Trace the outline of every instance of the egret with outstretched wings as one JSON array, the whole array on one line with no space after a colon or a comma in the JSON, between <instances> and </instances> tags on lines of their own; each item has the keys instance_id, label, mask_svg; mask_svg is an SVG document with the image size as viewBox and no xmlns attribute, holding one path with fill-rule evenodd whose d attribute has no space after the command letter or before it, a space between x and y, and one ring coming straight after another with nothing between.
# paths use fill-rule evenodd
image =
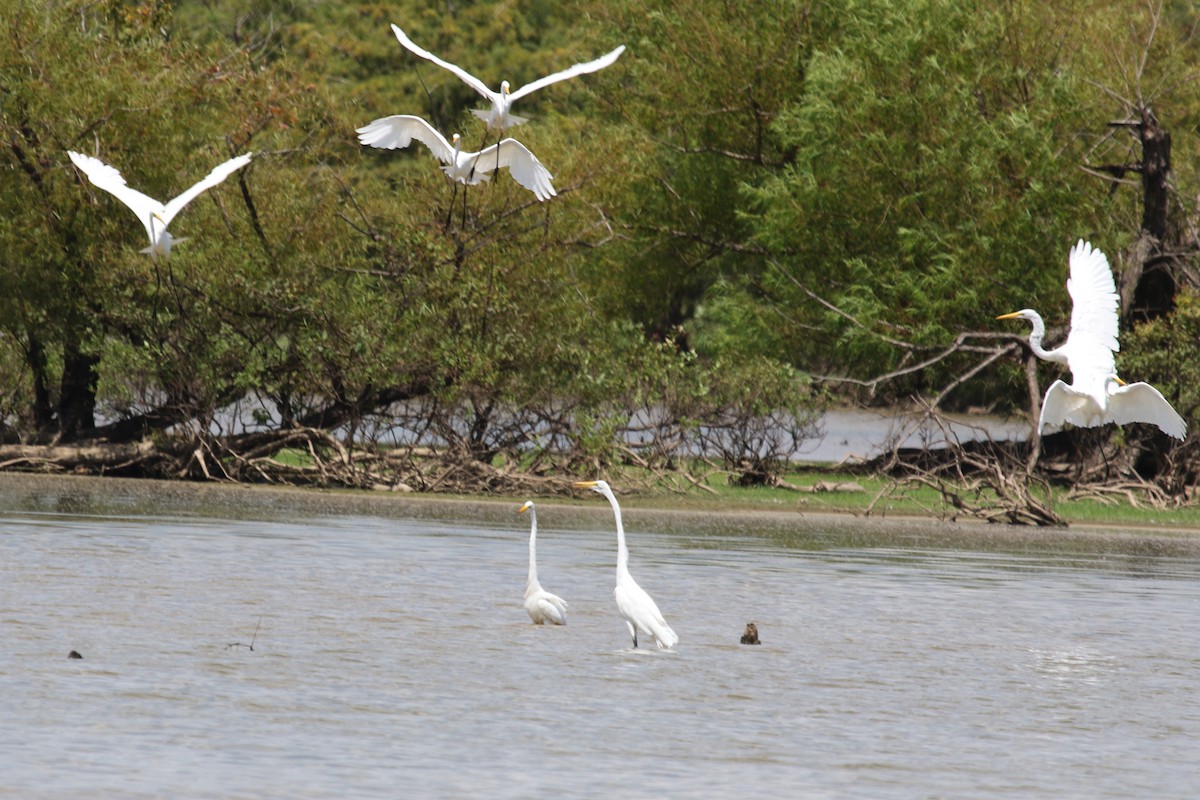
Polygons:
<instances>
[{"instance_id":1,"label":"egret with outstretched wings","mask_svg":"<svg viewBox=\"0 0 1200 800\"><path fill-rule=\"evenodd\" d=\"M502 81L499 92L493 91L481 80L463 69L436 56L415 44L398 26L392 23L391 28L401 44L412 53L450 71L491 103L490 109L475 109L471 112L484 121L488 127L502 132L513 126L524 123L528 119L511 114L511 106L515 101L549 85L581 75L598 71L614 63L625 50L625 46L621 45L605 55L591 61L576 64L564 70L541 78L510 92L508 80Z\"/></svg>"},{"instance_id":2,"label":"egret with outstretched wings","mask_svg":"<svg viewBox=\"0 0 1200 800\"><path fill-rule=\"evenodd\" d=\"M167 227L175 216L193 199L205 190L221 183L232 173L250 162L252 154L248 153L228 161L214 168L206 177L178 196L164 204L130 187L117 169L96 158L68 150L68 155L77 168L85 174L93 185L111 194L131 209L144 226L151 245L140 252L149 254L156 259L158 255L169 256L172 245L185 241L186 237L175 238L167 231Z\"/></svg>"},{"instance_id":3,"label":"egret with outstretched wings","mask_svg":"<svg viewBox=\"0 0 1200 800\"><path fill-rule=\"evenodd\" d=\"M413 115L392 115L372 122L356 131L362 144L383 149L407 148L414 138L423 143L445 166L441 168L452 180L468 185L474 185L490 179L490 171L505 167L517 183L535 194L539 201L546 201L557 194L551 183L553 176L529 149L515 139L507 138L479 152L464 152L461 147L461 138L456 132L450 141L423 119Z\"/></svg>"},{"instance_id":4,"label":"egret with outstretched wings","mask_svg":"<svg viewBox=\"0 0 1200 800\"><path fill-rule=\"evenodd\" d=\"M1070 331L1065 344L1049 352L1041 346L1046 330L1042 317L1033 308L1002 315L996 319L1026 319L1033 325L1028 342L1034 354L1044 360L1067 364L1072 374L1072 385L1057 379L1049 388L1043 401L1038 428L1039 435L1046 425L1060 425L1065 422L1082 427L1094 427L1110 423L1124 424L1139 422L1153 424L1172 437L1183 439L1186 434L1186 422L1156 388L1145 382L1127 384L1117 376L1114 353L1119 351L1118 309L1119 300L1108 261L1103 252L1080 239L1070 252L1070 276L1066 284L1073 303Z\"/></svg>"}]
</instances>

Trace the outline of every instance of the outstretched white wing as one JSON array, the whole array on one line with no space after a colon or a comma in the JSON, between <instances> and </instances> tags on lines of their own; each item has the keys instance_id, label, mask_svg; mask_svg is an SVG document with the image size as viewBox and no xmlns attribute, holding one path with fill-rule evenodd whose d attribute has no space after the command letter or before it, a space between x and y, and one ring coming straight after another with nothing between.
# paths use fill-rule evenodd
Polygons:
<instances>
[{"instance_id":1,"label":"outstretched white wing","mask_svg":"<svg viewBox=\"0 0 1200 800\"><path fill-rule=\"evenodd\" d=\"M1116 290L1110 265L1104 253L1081 238L1072 249L1069 256L1070 272L1067 287L1073 302L1071 325L1071 336L1081 335L1114 351L1119 351L1119 328L1118 324L1120 297Z\"/></svg>"},{"instance_id":2,"label":"outstretched white wing","mask_svg":"<svg viewBox=\"0 0 1200 800\"><path fill-rule=\"evenodd\" d=\"M625 50L625 46L621 45L607 54L591 61L576 64L566 69L531 82L510 93L508 97L511 102L554 83L565 80L584 74L595 72L605 68L614 63Z\"/></svg>"},{"instance_id":3,"label":"outstretched white wing","mask_svg":"<svg viewBox=\"0 0 1200 800\"><path fill-rule=\"evenodd\" d=\"M1109 410L1112 421L1121 424L1140 422L1153 424L1169 435L1182 440L1186 435L1186 423L1159 391L1148 383L1139 382L1118 387L1111 391L1109 402Z\"/></svg>"},{"instance_id":4,"label":"outstretched white wing","mask_svg":"<svg viewBox=\"0 0 1200 800\"><path fill-rule=\"evenodd\" d=\"M551 183L553 176L528 148L515 139L508 138L473 155L475 172L487 172L499 168L508 168L513 178L523 187L533 192L540 201L545 201L557 194Z\"/></svg>"},{"instance_id":5,"label":"outstretched white wing","mask_svg":"<svg viewBox=\"0 0 1200 800\"><path fill-rule=\"evenodd\" d=\"M157 214L164 216L165 208L162 203L138 191L128 187L125 180L118 170L96 158L68 150L69 158L88 178L93 185L111 194L131 209L144 226L152 244L155 240L155 232L151 222L151 214Z\"/></svg>"},{"instance_id":6,"label":"outstretched white wing","mask_svg":"<svg viewBox=\"0 0 1200 800\"><path fill-rule=\"evenodd\" d=\"M1092 396L1075 388L1061 380L1056 380L1047 391L1043 400L1038 429L1040 435L1043 431L1046 425L1062 426L1065 421L1079 427L1093 427L1102 423L1100 416L1100 408Z\"/></svg>"},{"instance_id":7,"label":"outstretched white wing","mask_svg":"<svg viewBox=\"0 0 1200 800\"><path fill-rule=\"evenodd\" d=\"M206 177L178 196L168 202L163 210L159 212L164 226L168 225L175 216L193 199L205 190L221 183L233 172L249 163L252 157L252 153L247 153L228 161L214 168Z\"/></svg>"},{"instance_id":8,"label":"outstretched white wing","mask_svg":"<svg viewBox=\"0 0 1200 800\"><path fill-rule=\"evenodd\" d=\"M491 90L479 79L457 66L438 57L418 46L396 25L392 23L391 28L399 41L404 47L414 54L446 69L458 76L461 80L483 96L495 103L499 97L498 93Z\"/></svg>"},{"instance_id":9,"label":"outstretched white wing","mask_svg":"<svg viewBox=\"0 0 1200 800\"><path fill-rule=\"evenodd\" d=\"M394 115L376 120L356 130L361 144L383 149L407 148L413 139L417 139L428 147L438 159L444 163L454 163L454 149L444 136L422 118L410 115Z\"/></svg>"},{"instance_id":10,"label":"outstretched white wing","mask_svg":"<svg viewBox=\"0 0 1200 800\"><path fill-rule=\"evenodd\" d=\"M1111 353L1119 350L1119 332L1118 323L1120 299L1115 287L1109 263L1103 252L1080 239L1070 252L1070 276L1066 284L1073 303L1070 332L1067 341L1071 371L1077 372L1076 360L1081 360L1080 367L1085 371L1097 368L1091 361L1098 358L1103 360L1102 349L1111 355L1103 365L1112 373Z\"/></svg>"}]
</instances>

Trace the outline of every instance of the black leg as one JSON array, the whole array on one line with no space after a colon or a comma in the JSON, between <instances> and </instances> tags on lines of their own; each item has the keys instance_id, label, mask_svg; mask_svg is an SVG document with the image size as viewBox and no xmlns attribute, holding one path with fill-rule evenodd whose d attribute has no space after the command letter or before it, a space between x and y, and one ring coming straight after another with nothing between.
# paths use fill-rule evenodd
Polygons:
<instances>
[{"instance_id":1,"label":"black leg","mask_svg":"<svg viewBox=\"0 0 1200 800\"><path fill-rule=\"evenodd\" d=\"M448 209L447 218L444 227L448 229L452 220L452 214L454 207L454 201L457 195L457 182L452 183L452 197L450 202L448 205Z\"/></svg>"}]
</instances>

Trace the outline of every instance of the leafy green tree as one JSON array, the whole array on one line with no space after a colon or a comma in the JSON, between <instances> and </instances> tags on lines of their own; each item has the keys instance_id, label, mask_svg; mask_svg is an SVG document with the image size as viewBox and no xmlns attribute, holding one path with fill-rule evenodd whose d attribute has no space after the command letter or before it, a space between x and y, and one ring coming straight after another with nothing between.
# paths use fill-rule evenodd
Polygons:
<instances>
[{"instance_id":1,"label":"leafy green tree","mask_svg":"<svg viewBox=\"0 0 1200 800\"><path fill-rule=\"evenodd\" d=\"M1066 5L1042 14L1027 4L956 3L937 0L845 3L836 31L816 46L807 64L804 95L782 112L776 130L784 146L794 148L795 161L751 191L756 241L774 253L777 267L764 281L773 297L788 308L786 334L790 357L823 370L876 373L896 367L909 353L891 344L896 340L927 347L943 346L964 330L979 329L997 310L1061 296L1064 249L1080 233L1096 229L1103 197L1078 167L1083 150L1077 134L1092 122L1097 109L1083 80L1088 57L1078 42L1050 35L1072 12ZM918 385L937 381L937 372L914 378Z\"/></svg>"}]
</instances>

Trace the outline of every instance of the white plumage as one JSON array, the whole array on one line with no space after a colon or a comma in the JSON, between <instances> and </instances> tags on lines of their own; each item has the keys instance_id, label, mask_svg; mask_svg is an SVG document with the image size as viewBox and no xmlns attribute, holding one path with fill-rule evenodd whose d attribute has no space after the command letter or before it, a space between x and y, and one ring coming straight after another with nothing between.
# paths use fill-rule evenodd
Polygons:
<instances>
[{"instance_id":1,"label":"white plumage","mask_svg":"<svg viewBox=\"0 0 1200 800\"><path fill-rule=\"evenodd\" d=\"M529 512L531 524L529 544L529 560L528 575L524 598L524 606L532 621L536 624L552 623L558 625L566 625L566 610L569 604L560 597L543 589L538 581L536 555L537 520L533 501L526 501L517 513Z\"/></svg>"},{"instance_id":2,"label":"white plumage","mask_svg":"<svg viewBox=\"0 0 1200 800\"><path fill-rule=\"evenodd\" d=\"M450 71L491 103L490 109L477 109L472 112L491 128L503 131L515 125L524 123L528 119L511 114L511 104L522 97L557 82L600 70L614 63L626 48L622 45L605 55L592 61L576 64L566 69L527 84L510 93L508 81L503 81L499 92L492 91L483 81L457 66L439 58L416 44L396 25L392 23L391 28L401 44L412 53Z\"/></svg>"},{"instance_id":3,"label":"white plumage","mask_svg":"<svg viewBox=\"0 0 1200 800\"><path fill-rule=\"evenodd\" d=\"M1072 374L1072 385L1057 379L1046 391L1038 427L1039 435L1046 425L1060 425L1066 422L1082 427L1095 427L1108 423L1127 424L1135 422L1154 424L1170 436L1181 439L1186 436L1186 423L1159 391L1147 383L1125 384L1117 375L1114 353L1119 351L1119 300L1108 261L1103 252L1080 239L1070 252L1070 276L1066 284L1073 303L1070 331L1065 344L1049 352L1041 347L1046 327L1040 315L1030 308L1001 316L997 319L1023 318L1031 322L1030 347L1039 358L1067 364Z\"/></svg>"},{"instance_id":4,"label":"white plumage","mask_svg":"<svg viewBox=\"0 0 1200 800\"><path fill-rule=\"evenodd\" d=\"M491 170L507 168L514 179L522 186L535 194L539 201L545 201L557 194L551 183L553 176L529 149L515 139L507 138L479 152L462 152L461 137L456 132L450 141L423 119L413 115L394 115L376 120L356 130L363 145L386 149L408 148L414 138L425 144L436 157L447 166L441 168L451 179L467 185L475 185L489 179Z\"/></svg>"},{"instance_id":5,"label":"white plumage","mask_svg":"<svg viewBox=\"0 0 1200 800\"><path fill-rule=\"evenodd\" d=\"M205 190L221 183L232 173L250 162L252 154L248 153L223 163L215 168L203 179L175 198L164 204L130 187L117 169L96 158L68 150L68 155L77 168L85 174L93 185L111 194L131 209L144 226L151 245L141 251L155 258L159 255L169 256L172 245L184 241L185 237L173 238L166 228L175 216L193 199Z\"/></svg>"},{"instance_id":6,"label":"white plumage","mask_svg":"<svg viewBox=\"0 0 1200 800\"><path fill-rule=\"evenodd\" d=\"M613 508L617 529L618 549L614 595L619 613L626 623L630 633L634 648L638 646L639 633L652 637L659 648L670 648L678 643L679 637L666 622L655 602L647 592L640 587L630 574L628 568L628 553L619 505L607 481L575 482L576 487L589 488L606 497Z\"/></svg>"}]
</instances>

